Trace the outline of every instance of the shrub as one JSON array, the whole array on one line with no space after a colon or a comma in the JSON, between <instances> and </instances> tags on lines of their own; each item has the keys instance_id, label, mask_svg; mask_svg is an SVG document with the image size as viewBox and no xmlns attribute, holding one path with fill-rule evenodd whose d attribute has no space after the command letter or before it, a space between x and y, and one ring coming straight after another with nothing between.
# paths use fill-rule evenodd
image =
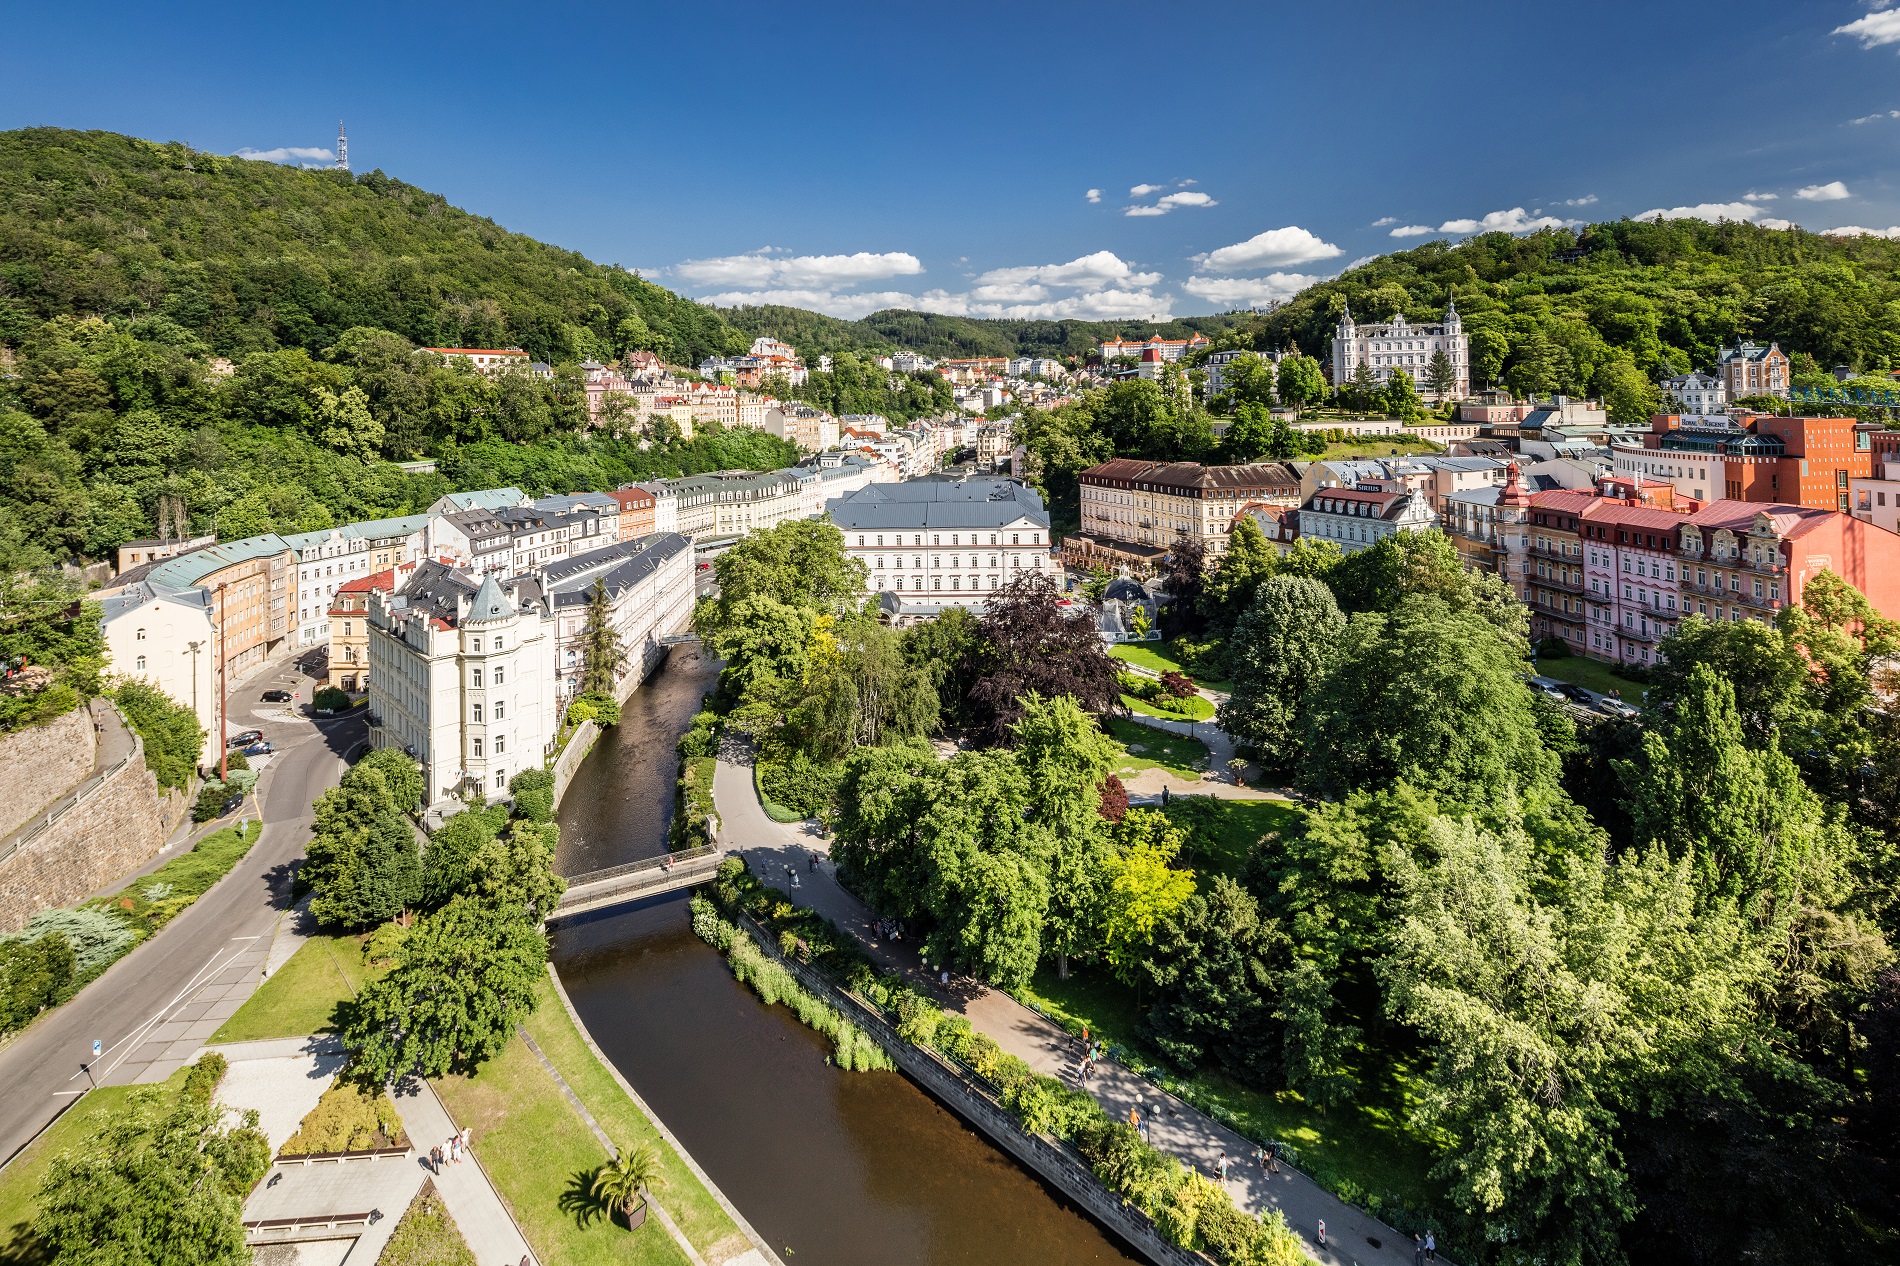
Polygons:
<instances>
[{"instance_id":1,"label":"shrub","mask_svg":"<svg viewBox=\"0 0 1900 1266\"><path fill-rule=\"evenodd\" d=\"M9 937L9 941L35 941L54 932L61 935L70 946L74 957L74 977L81 983L90 979L124 954L136 940L136 933L123 920L97 908L83 907L76 909L48 909L37 912L21 932Z\"/></svg>"},{"instance_id":2,"label":"shrub","mask_svg":"<svg viewBox=\"0 0 1900 1266\"><path fill-rule=\"evenodd\" d=\"M209 1103L228 1070L228 1061L221 1053L207 1052L187 1073L182 1092L188 1097L199 1103Z\"/></svg>"},{"instance_id":3,"label":"shrub","mask_svg":"<svg viewBox=\"0 0 1900 1266\"><path fill-rule=\"evenodd\" d=\"M194 822L201 823L210 821L219 816L222 811L223 805L230 793L225 783L215 779L208 779L202 786L193 807L192 817Z\"/></svg>"},{"instance_id":4,"label":"shrub","mask_svg":"<svg viewBox=\"0 0 1900 1266\"><path fill-rule=\"evenodd\" d=\"M599 693L585 693L577 697L570 707L570 715L574 706L585 704L588 709L589 716L602 726L617 725L620 719L621 710L618 702L610 695Z\"/></svg>"},{"instance_id":5,"label":"shrub","mask_svg":"<svg viewBox=\"0 0 1900 1266\"><path fill-rule=\"evenodd\" d=\"M677 749L683 759L714 756L717 752L719 715L711 711L701 711L693 717L690 727L678 740Z\"/></svg>"},{"instance_id":6,"label":"shrub","mask_svg":"<svg viewBox=\"0 0 1900 1266\"><path fill-rule=\"evenodd\" d=\"M279 1149L284 1156L342 1152L355 1152L406 1145L408 1141L393 1103L378 1090L367 1089L355 1083L338 1083L325 1091L314 1108L303 1119L297 1132Z\"/></svg>"},{"instance_id":7,"label":"shrub","mask_svg":"<svg viewBox=\"0 0 1900 1266\"><path fill-rule=\"evenodd\" d=\"M76 973L74 951L62 933L52 932L30 940L0 938L0 1033L8 1033L24 1027L41 1011L57 1004L64 999Z\"/></svg>"},{"instance_id":8,"label":"shrub","mask_svg":"<svg viewBox=\"0 0 1900 1266\"><path fill-rule=\"evenodd\" d=\"M1195 683L1187 676L1177 671L1171 670L1162 674L1158 684L1166 694L1174 698L1183 699L1194 695L1198 692Z\"/></svg>"},{"instance_id":9,"label":"shrub","mask_svg":"<svg viewBox=\"0 0 1900 1266\"><path fill-rule=\"evenodd\" d=\"M376 966L390 966L396 962L402 946L408 937L409 929L399 922L391 921L376 928L365 941L362 952L365 963Z\"/></svg>"},{"instance_id":10,"label":"shrub","mask_svg":"<svg viewBox=\"0 0 1900 1266\"><path fill-rule=\"evenodd\" d=\"M1569 644L1564 638L1548 637L1535 642L1535 647L1538 657L1546 659L1558 659L1572 657L1573 653Z\"/></svg>"},{"instance_id":11,"label":"shrub","mask_svg":"<svg viewBox=\"0 0 1900 1266\"><path fill-rule=\"evenodd\" d=\"M717 917L709 905L692 907L694 931L717 948L723 940L730 970L767 1005L785 1004L805 1024L833 1040L833 1058L840 1067L853 1071L888 1070L895 1067L889 1057L876 1043L827 1004L805 990L783 964L768 958L751 938Z\"/></svg>"},{"instance_id":12,"label":"shrub","mask_svg":"<svg viewBox=\"0 0 1900 1266\"><path fill-rule=\"evenodd\" d=\"M597 719L597 711L595 705L588 696L578 696L570 702L564 714L565 724L574 727Z\"/></svg>"},{"instance_id":13,"label":"shrub","mask_svg":"<svg viewBox=\"0 0 1900 1266\"><path fill-rule=\"evenodd\" d=\"M161 788L185 788L194 773L204 744L205 732L193 711L144 681L128 680L118 686L114 698L127 722L143 741L145 761Z\"/></svg>"},{"instance_id":14,"label":"shrub","mask_svg":"<svg viewBox=\"0 0 1900 1266\"><path fill-rule=\"evenodd\" d=\"M378 1259L382 1266L476 1266L477 1261L430 1180L425 1180Z\"/></svg>"},{"instance_id":15,"label":"shrub","mask_svg":"<svg viewBox=\"0 0 1900 1266\"><path fill-rule=\"evenodd\" d=\"M345 711L353 705L350 695L339 687L327 686L315 692L313 699L313 707L318 710L329 711Z\"/></svg>"},{"instance_id":16,"label":"shrub","mask_svg":"<svg viewBox=\"0 0 1900 1266\"><path fill-rule=\"evenodd\" d=\"M844 776L844 766L838 762L815 763L804 752L797 752L786 762L761 762L758 767L759 787L767 799L805 817L816 815L832 805Z\"/></svg>"},{"instance_id":17,"label":"shrub","mask_svg":"<svg viewBox=\"0 0 1900 1266\"><path fill-rule=\"evenodd\" d=\"M514 810L516 815L538 824L552 821L554 810L554 776L550 771L543 769L529 769L517 774L508 783L514 798Z\"/></svg>"}]
</instances>

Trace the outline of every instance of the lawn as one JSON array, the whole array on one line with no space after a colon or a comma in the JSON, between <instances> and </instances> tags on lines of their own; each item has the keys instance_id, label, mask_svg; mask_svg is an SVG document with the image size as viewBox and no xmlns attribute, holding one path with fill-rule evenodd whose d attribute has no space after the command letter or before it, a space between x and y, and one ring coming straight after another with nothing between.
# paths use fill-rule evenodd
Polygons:
<instances>
[{"instance_id":1,"label":"lawn","mask_svg":"<svg viewBox=\"0 0 1900 1266\"><path fill-rule=\"evenodd\" d=\"M1165 641L1133 644L1115 644L1108 649L1110 656L1157 673L1172 671L1187 672L1177 657L1174 648L1173 639ZM1224 689L1230 684L1224 680L1199 676L1187 673L1197 684Z\"/></svg>"},{"instance_id":2,"label":"lawn","mask_svg":"<svg viewBox=\"0 0 1900 1266\"><path fill-rule=\"evenodd\" d=\"M53 1160L63 1152L82 1146L108 1113L125 1106L132 1094L143 1087L109 1086L85 1094L0 1173L0 1264L36 1262L43 1259L31 1232L31 1222L36 1213L38 1188ZM187 1070L181 1068L163 1085L174 1093L182 1086Z\"/></svg>"},{"instance_id":3,"label":"lawn","mask_svg":"<svg viewBox=\"0 0 1900 1266\"><path fill-rule=\"evenodd\" d=\"M1294 1147L1299 1166L1334 1191L1360 1202L1369 1194L1422 1208L1433 1200L1434 1185L1425 1177L1433 1160L1426 1142L1404 1124L1416 1075L1408 1059L1388 1051L1360 1045L1356 1070L1362 1081L1358 1100L1328 1112L1314 1107L1291 1092L1246 1088L1217 1071L1205 1070L1185 1079L1161 1074L1167 1089L1259 1140L1276 1138ZM1117 1046L1143 1054L1139 1034L1140 1009L1134 992L1096 965L1074 965L1068 980L1057 980L1054 968L1044 965L1018 996L1077 1034L1083 1026Z\"/></svg>"},{"instance_id":4,"label":"lawn","mask_svg":"<svg viewBox=\"0 0 1900 1266\"><path fill-rule=\"evenodd\" d=\"M1305 812L1292 802L1272 800L1230 800L1209 796L1176 796L1167 810L1170 819L1190 832L1190 841L1182 862L1239 879L1256 844L1271 832L1287 833L1299 830Z\"/></svg>"},{"instance_id":5,"label":"lawn","mask_svg":"<svg viewBox=\"0 0 1900 1266\"><path fill-rule=\"evenodd\" d=\"M1357 458L1385 458L1397 453L1400 457L1443 452L1443 446L1418 436L1400 435L1367 435L1329 443L1319 460L1333 460Z\"/></svg>"},{"instance_id":6,"label":"lawn","mask_svg":"<svg viewBox=\"0 0 1900 1266\"><path fill-rule=\"evenodd\" d=\"M1102 724L1109 736L1122 744L1127 751L1116 772L1126 774L1159 767L1186 778L1198 779L1205 768L1208 757L1206 745L1196 739L1117 718L1105 718Z\"/></svg>"},{"instance_id":7,"label":"lawn","mask_svg":"<svg viewBox=\"0 0 1900 1266\"><path fill-rule=\"evenodd\" d=\"M1580 656L1555 658L1540 657L1536 664L1537 674L1561 681L1572 683L1603 694L1617 693L1625 702L1640 706L1646 688L1641 684L1617 675L1607 663Z\"/></svg>"},{"instance_id":8,"label":"lawn","mask_svg":"<svg viewBox=\"0 0 1900 1266\"><path fill-rule=\"evenodd\" d=\"M472 1128L474 1148L542 1260L584 1266L593 1263L683 1263L685 1257L656 1218L632 1235L594 1212L583 1196L587 1180L607 1158L605 1150L525 1043L517 1036L473 1078L446 1077L433 1084L456 1121ZM748 1248L734 1224L587 1048L548 982L537 985L538 1009L524 1026L617 1146L651 1144L660 1153L665 1181L653 1194L705 1258L722 1261Z\"/></svg>"},{"instance_id":9,"label":"lawn","mask_svg":"<svg viewBox=\"0 0 1900 1266\"><path fill-rule=\"evenodd\" d=\"M229 1018L212 1037L211 1044L309 1035L336 1031L342 1021L337 1009L367 980L378 978L383 970L364 964L362 954L363 935L314 935Z\"/></svg>"}]
</instances>

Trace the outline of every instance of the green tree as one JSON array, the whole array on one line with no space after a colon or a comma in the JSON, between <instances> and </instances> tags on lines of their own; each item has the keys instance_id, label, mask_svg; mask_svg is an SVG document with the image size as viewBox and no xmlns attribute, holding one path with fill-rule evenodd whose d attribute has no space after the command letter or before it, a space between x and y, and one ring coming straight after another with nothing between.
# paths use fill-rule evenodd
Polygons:
<instances>
[{"instance_id":1,"label":"green tree","mask_svg":"<svg viewBox=\"0 0 1900 1266\"><path fill-rule=\"evenodd\" d=\"M382 775L392 806L397 812L410 813L421 807L426 789L420 765L407 753L395 748L378 748L364 755L355 768L367 772L374 771Z\"/></svg>"},{"instance_id":2,"label":"green tree","mask_svg":"<svg viewBox=\"0 0 1900 1266\"><path fill-rule=\"evenodd\" d=\"M1424 410L1413 379L1405 369L1395 368L1391 372L1379 394L1380 403L1388 417L1411 421L1423 416Z\"/></svg>"},{"instance_id":3,"label":"green tree","mask_svg":"<svg viewBox=\"0 0 1900 1266\"><path fill-rule=\"evenodd\" d=\"M1245 353L1222 368L1223 390L1218 401L1225 411L1238 412L1241 406L1250 404L1258 407L1262 413L1272 403L1275 386L1275 367L1263 357L1253 353Z\"/></svg>"},{"instance_id":4,"label":"green tree","mask_svg":"<svg viewBox=\"0 0 1900 1266\"><path fill-rule=\"evenodd\" d=\"M193 711L143 680L129 679L121 682L114 692L114 699L127 721L143 742L147 768L151 769L160 787L183 789L189 784L204 746L205 732Z\"/></svg>"},{"instance_id":5,"label":"green tree","mask_svg":"<svg viewBox=\"0 0 1900 1266\"><path fill-rule=\"evenodd\" d=\"M1253 897L1226 875L1215 874L1205 891L1197 892L1157 928L1139 975L1156 1000L1144 1019L1143 1034L1181 1070L1194 1070L1211 1054L1229 1073L1253 1085L1264 1085L1280 1062L1270 1002L1275 992L1273 961L1284 952L1284 938L1273 921L1263 918Z\"/></svg>"},{"instance_id":6,"label":"green tree","mask_svg":"<svg viewBox=\"0 0 1900 1266\"><path fill-rule=\"evenodd\" d=\"M1066 978L1069 958L1095 949L1105 887L1114 858L1107 825L1101 816L1102 789L1121 755L1115 743L1100 731L1093 719L1066 696L1045 700L1032 694L1023 701L1023 715L1013 728L1018 761L1029 782L1032 821L1046 828L1050 837L1049 876L1050 899L1044 921L1044 940L1048 950L1056 955L1059 974Z\"/></svg>"},{"instance_id":7,"label":"green tree","mask_svg":"<svg viewBox=\"0 0 1900 1266\"><path fill-rule=\"evenodd\" d=\"M1561 348L1540 332L1534 332L1513 347L1512 362L1505 375L1505 380L1512 390L1521 397L1534 400L1546 397L1556 390L1567 370L1567 359Z\"/></svg>"},{"instance_id":8,"label":"green tree","mask_svg":"<svg viewBox=\"0 0 1900 1266\"><path fill-rule=\"evenodd\" d=\"M1333 797L1399 780L1471 801L1496 798L1509 790L1554 785L1556 761L1543 740L1543 725L1523 684L1524 660L1479 614L1454 611L1436 595L1408 595L1388 615L1363 611L1348 622L1338 658L1306 695L1301 736L1300 784Z\"/></svg>"},{"instance_id":9,"label":"green tree","mask_svg":"<svg viewBox=\"0 0 1900 1266\"><path fill-rule=\"evenodd\" d=\"M531 921L477 897L458 895L441 909L420 917L404 940L390 974L364 986L343 1029L342 1040L359 1072L378 1081L415 1075L429 1078L472 1073L498 1052L535 1007L535 989L544 974L548 942Z\"/></svg>"},{"instance_id":10,"label":"green tree","mask_svg":"<svg viewBox=\"0 0 1900 1266\"><path fill-rule=\"evenodd\" d=\"M1429 363L1425 380L1429 390L1441 400L1451 399L1456 389L1457 379L1456 371L1445 351L1441 348L1435 351Z\"/></svg>"},{"instance_id":11,"label":"green tree","mask_svg":"<svg viewBox=\"0 0 1900 1266\"><path fill-rule=\"evenodd\" d=\"M1345 632L1346 622L1326 585L1316 580L1292 577L1269 577L1229 637L1227 654L1234 684L1228 699L1219 706L1219 723L1225 732L1254 749L1263 760L1284 770L1295 764L1302 705L1307 693L1327 673Z\"/></svg>"},{"instance_id":12,"label":"green tree","mask_svg":"<svg viewBox=\"0 0 1900 1266\"><path fill-rule=\"evenodd\" d=\"M1228 463L1241 464L1255 462L1271 454L1275 446L1275 422L1267 406L1244 401L1237 407L1233 421L1221 442L1221 455Z\"/></svg>"},{"instance_id":13,"label":"green tree","mask_svg":"<svg viewBox=\"0 0 1900 1266\"><path fill-rule=\"evenodd\" d=\"M483 809L466 809L449 817L431 834L423 859L423 876L421 902L426 908L438 908L448 903L455 895L468 889L477 856L485 845L497 837L507 820L507 810L500 805Z\"/></svg>"},{"instance_id":14,"label":"green tree","mask_svg":"<svg viewBox=\"0 0 1900 1266\"><path fill-rule=\"evenodd\" d=\"M41 1182L33 1230L53 1263L68 1266L109 1261L164 1266L233 1266L251 1261L242 1223L242 1202L269 1167L270 1149L252 1110L228 1126L226 1110L211 1098L217 1076L190 1079L175 1099L160 1087L138 1090L126 1106L109 1113L85 1145L56 1156ZM215 1056L206 1056L192 1073L204 1069Z\"/></svg>"},{"instance_id":15,"label":"green tree","mask_svg":"<svg viewBox=\"0 0 1900 1266\"><path fill-rule=\"evenodd\" d=\"M590 591L580 644L583 661L581 688L583 693L603 695L612 698L616 695L620 675L626 663L627 651L615 626L612 599L606 588L604 577L597 577Z\"/></svg>"},{"instance_id":16,"label":"green tree","mask_svg":"<svg viewBox=\"0 0 1900 1266\"><path fill-rule=\"evenodd\" d=\"M837 615L856 607L862 599L867 573L863 563L846 555L844 533L826 521L797 519L748 536L713 562L720 592L718 598L702 604L723 613L752 597L764 597L786 605Z\"/></svg>"},{"instance_id":17,"label":"green tree","mask_svg":"<svg viewBox=\"0 0 1900 1266\"><path fill-rule=\"evenodd\" d=\"M1185 834L1171 824L1165 816L1153 810L1131 809L1114 829L1118 853L1108 865L1102 896L1102 939L1105 958L1119 977L1132 981L1150 947L1158 925L1174 918L1195 891L1194 871L1170 867L1185 841Z\"/></svg>"},{"instance_id":18,"label":"green tree","mask_svg":"<svg viewBox=\"0 0 1900 1266\"><path fill-rule=\"evenodd\" d=\"M1291 353L1280 361L1277 372L1277 388L1281 402L1295 406L1297 413L1324 400L1326 392L1325 378L1318 362L1314 358Z\"/></svg>"},{"instance_id":19,"label":"green tree","mask_svg":"<svg viewBox=\"0 0 1900 1266\"><path fill-rule=\"evenodd\" d=\"M373 460L378 456L384 439L384 426L371 413L367 396L361 388L351 385L338 395L319 388L317 410L318 440L329 447L362 460Z\"/></svg>"},{"instance_id":20,"label":"green tree","mask_svg":"<svg viewBox=\"0 0 1900 1266\"><path fill-rule=\"evenodd\" d=\"M383 770L360 764L346 773L338 786L327 791L316 802L314 827L301 877L314 891L310 909L319 922L331 927L362 928L384 922L416 902L421 895L422 871L413 828L401 812Z\"/></svg>"},{"instance_id":21,"label":"green tree","mask_svg":"<svg viewBox=\"0 0 1900 1266\"><path fill-rule=\"evenodd\" d=\"M648 1187L662 1180L658 1153L650 1145L637 1148L623 1151L610 1162L599 1167L589 1185L589 1194L603 1206L630 1219L632 1215L647 1198Z\"/></svg>"}]
</instances>

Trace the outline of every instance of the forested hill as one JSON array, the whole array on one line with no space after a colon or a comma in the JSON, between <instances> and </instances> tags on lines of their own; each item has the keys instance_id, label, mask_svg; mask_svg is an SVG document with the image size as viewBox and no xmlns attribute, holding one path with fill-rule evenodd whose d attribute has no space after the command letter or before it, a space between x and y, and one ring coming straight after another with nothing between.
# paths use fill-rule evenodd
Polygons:
<instances>
[{"instance_id":1,"label":"forested hill","mask_svg":"<svg viewBox=\"0 0 1900 1266\"><path fill-rule=\"evenodd\" d=\"M1158 332L1163 338L1184 339L1199 331L1212 338L1240 327L1245 318L1233 314L1181 318L1165 322L1117 321L978 319L899 309L882 310L857 321L846 320L803 309L765 305L717 310L728 323L750 336L771 335L788 341L808 359L825 352L908 349L936 358L1016 356L1063 358L1091 353L1103 338L1116 336L1145 338Z\"/></svg>"},{"instance_id":2,"label":"forested hill","mask_svg":"<svg viewBox=\"0 0 1900 1266\"><path fill-rule=\"evenodd\" d=\"M1328 355L1338 317L1348 302L1357 320L1438 320L1454 297L1470 338L1474 385L1509 383L1522 391L1555 389L1575 395L1606 393L1634 369L1647 377L1713 366L1720 347L1739 338L1777 341L1809 375L1842 363L1864 372L1900 367L1900 241L1868 237L1833 237L1743 224L1680 220L1657 223L1624 220L1516 237L1494 232L1454 245L1439 241L1379 258L1307 289L1274 313L1251 319L1227 341L1270 351L1296 344L1307 355Z\"/></svg>"},{"instance_id":3,"label":"forested hill","mask_svg":"<svg viewBox=\"0 0 1900 1266\"><path fill-rule=\"evenodd\" d=\"M166 316L227 358L279 347L320 351L354 326L387 329L422 345L517 346L555 363L642 349L687 363L744 345L715 311L616 268L505 230L432 194L382 174L296 169L106 133L39 128L0 133L0 342L16 342L26 327L57 315Z\"/></svg>"}]
</instances>

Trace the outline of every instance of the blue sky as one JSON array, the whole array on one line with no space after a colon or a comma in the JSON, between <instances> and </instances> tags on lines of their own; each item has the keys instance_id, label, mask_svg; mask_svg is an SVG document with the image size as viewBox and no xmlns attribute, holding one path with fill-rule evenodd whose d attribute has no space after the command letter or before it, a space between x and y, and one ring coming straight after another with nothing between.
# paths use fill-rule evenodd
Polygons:
<instances>
[{"instance_id":1,"label":"blue sky","mask_svg":"<svg viewBox=\"0 0 1900 1266\"><path fill-rule=\"evenodd\" d=\"M787 302L849 316L895 305L980 315L1112 317L1212 312L1284 296L1363 257L1477 229L1683 210L1816 228L1900 226L1900 0L1526 3L1291 5L1272 3L915 4L159 5L6 2L0 56L0 128L40 125L109 129L221 152L328 151L343 118L357 171L378 167L513 229L633 268L691 296Z\"/></svg>"}]
</instances>

